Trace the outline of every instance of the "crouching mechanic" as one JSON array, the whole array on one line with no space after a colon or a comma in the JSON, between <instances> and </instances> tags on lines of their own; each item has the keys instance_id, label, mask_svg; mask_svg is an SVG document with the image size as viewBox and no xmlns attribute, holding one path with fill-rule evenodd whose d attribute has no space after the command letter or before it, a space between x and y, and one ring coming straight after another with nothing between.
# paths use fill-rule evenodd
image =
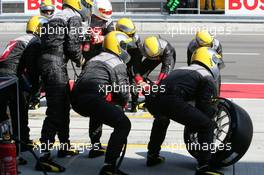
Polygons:
<instances>
[{"instance_id":1,"label":"crouching mechanic","mask_svg":"<svg viewBox=\"0 0 264 175\"><path fill-rule=\"evenodd\" d=\"M217 111L215 100L217 93L216 82L220 74L220 70L218 67L218 63L221 56L216 53L213 49L206 47L201 47L195 51L192 57L190 67L182 67L175 70L165 79L161 82L160 86L163 86L165 90L163 92L153 93L149 96L146 96L146 106L155 119L153 125L149 142L148 147L147 166L153 166L162 162L166 159L159 155L161 147L166 135L167 128L170 122L170 119L193 129L194 132L198 132L198 143L201 145L205 144L209 145L213 143L214 129L216 127L216 123L212 120L214 117ZM222 175L222 173L216 171L210 167L209 163L211 156L210 150L198 150L199 152L198 166L196 170L196 175L208 175L206 174ZM195 101L195 106L188 103L190 101Z\"/></svg>"},{"instance_id":2,"label":"crouching mechanic","mask_svg":"<svg viewBox=\"0 0 264 175\"><path fill-rule=\"evenodd\" d=\"M150 86L143 80L148 77L151 72L160 64L162 64L160 72L157 79L155 83L158 84L165 78L168 76L168 75L174 68L176 60L176 52L175 50L169 42L163 39L155 37L156 36L151 36L146 38L145 38L142 49L142 54L147 58L141 63L135 65L141 65L139 66L141 67L133 69L137 72L135 72L135 80L136 84L142 86L142 87L146 87Z\"/></svg>"},{"instance_id":3,"label":"crouching mechanic","mask_svg":"<svg viewBox=\"0 0 264 175\"><path fill-rule=\"evenodd\" d=\"M81 44L81 40L80 36L82 33L82 22L86 21L90 18L92 5L93 4L91 0L63 0L63 9L54 15L45 26L41 39L42 54L39 60L39 67L46 95L47 104L46 117L43 123L40 141L42 150L40 160L36 166L36 170L42 171L44 168L46 171L57 172L61 172L65 171L65 168L52 161L49 151L52 147L55 140L55 136L57 133L60 143L60 148L57 155L59 157L73 156L79 153L78 151L71 148L69 137L70 109L70 101L69 97L70 91L68 84L69 79L67 71L67 64L68 60L75 62L77 67L80 67L84 62L80 46Z\"/></svg>"},{"instance_id":4,"label":"crouching mechanic","mask_svg":"<svg viewBox=\"0 0 264 175\"><path fill-rule=\"evenodd\" d=\"M118 20L116 24L116 30L119 31L120 31L125 33L135 41L137 47L129 49L128 52L131 57L130 61L127 63L127 67L129 78L130 84L135 86L136 84L134 79L135 75L135 72L139 72L138 68L139 68L142 61L143 56L141 53L142 44L139 36L136 32L136 28L132 20L128 18L122 18ZM132 99L131 106L131 112L137 112L138 100L138 92L134 91L131 91L131 101Z\"/></svg>"},{"instance_id":5,"label":"crouching mechanic","mask_svg":"<svg viewBox=\"0 0 264 175\"><path fill-rule=\"evenodd\" d=\"M197 48L202 47L210 47L215 50L218 54L222 56L222 46L219 40L215 39L207 30L197 31L195 38L189 43L187 50L187 64L190 65L191 63L191 58L193 53Z\"/></svg>"},{"instance_id":6,"label":"crouching mechanic","mask_svg":"<svg viewBox=\"0 0 264 175\"><path fill-rule=\"evenodd\" d=\"M73 109L78 113L83 116L89 117L102 124L105 124L115 129L114 130L109 140L105 158L105 164L101 170L99 175L114 174L112 175L126 174L119 170L118 171L117 160L119 157L123 146L127 141L127 137L130 131L131 125L130 121L121 108L126 105L129 97L129 82L126 67L126 62L129 61L130 57L126 50L127 47L134 44L132 40L124 33L117 31L113 31L106 35L103 44L104 51L86 63L73 89L71 99ZM118 87L119 91L112 90Z\"/></svg>"},{"instance_id":7,"label":"crouching mechanic","mask_svg":"<svg viewBox=\"0 0 264 175\"><path fill-rule=\"evenodd\" d=\"M89 42L85 41L83 45L83 55L86 61L88 61L95 56L99 54L103 51L102 45L104 38L109 32L114 31L114 25L112 19L111 20L112 14L112 6L110 1L108 0L95 0L94 3L93 9L93 13L91 17L90 25L89 27L91 34L89 37ZM102 124L93 118L91 118L89 122L89 135L91 142L93 146L89 152L88 157L91 158L95 158L101 156L105 154L105 148L103 147L102 146L100 142L100 138L102 134Z\"/></svg>"},{"instance_id":8,"label":"crouching mechanic","mask_svg":"<svg viewBox=\"0 0 264 175\"><path fill-rule=\"evenodd\" d=\"M36 16L32 16L27 23L26 30L27 34L19 37L10 41L9 42L6 48L0 57L0 77L18 77L19 83L19 111L17 108L16 85L13 85L9 88L5 88L0 94L1 103L0 104L0 123L4 120L8 119L7 111L7 107L9 107L12 123L13 133L15 137L18 137L18 133L17 112L18 111L20 115L20 122L19 124L21 129L20 134L20 139L29 146L33 146L29 135L30 130L28 126L28 104L27 97L24 95L34 93L34 91L38 89L38 84L37 61L40 55L40 39L39 35L41 26L48 21L45 17ZM28 147L22 144L22 151L26 151ZM27 91L27 93L23 92Z\"/></svg>"}]
</instances>

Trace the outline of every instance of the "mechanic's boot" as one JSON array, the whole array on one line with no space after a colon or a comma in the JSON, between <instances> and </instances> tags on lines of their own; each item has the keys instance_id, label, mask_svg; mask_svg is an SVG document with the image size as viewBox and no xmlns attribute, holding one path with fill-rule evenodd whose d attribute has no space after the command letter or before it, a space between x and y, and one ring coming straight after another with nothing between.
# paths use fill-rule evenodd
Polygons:
<instances>
[{"instance_id":1,"label":"mechanic's boot","mask_svg":"<svg viewBox=\"0 0 264 175\"><path fill-rule=\"evenodd\" d=\"M32 141L34 140L29 140L25 141L25 142L21 144L21 152L23 152L27 151L32 150L37 147L37 144Z\"/></svg>"},{"instance_id":2,"label":"mechanic's boot","mask_svg":"<svg viewBox=\"0 0 264 175\"><path fill-rule=\"evenodd\" d=\"M35 100L31 102L30 101L29 108L31 110L35 110L40 108L40 100Z\"/></svg>"},{"instance_id":3,"label":"mechanic's boot","mask_svg":"<svg viewBox=\"0 0 264 175\"><path fill-rule=\"evenodd\" d=\"M147 160L146 165L149 167L161 164L162 163L165 161L165 157L163 157L158 154L150 154L147 156Z\"/></svg>"},{"instance_id":4,"label":"mechanic's boot","mask_svg":"<svg viewBox=\"0 0 264 175\"><path fill-rule=\"evenodd\" d=\"M40 171L52 172L57 173L64 172L66 169L62 166L56 163L51 159L49 155L44 155L44 156L39 158L39 163L38 161L35 167L35 170Z\"/></svg>"},{"instance_id":5,"label":"mechanic's boot","mask_svg":"<svg viewBox=\"0 0 264 175\"><path fill-rule=\"evenodd\" d=\"M139 103L138 105L138 109L140 109L146 111L146 107L145 103Z\"/></svg>"},{"instance_id":6,"label":"mechanic's boot","mask_svg":"<svg viewBox=\"0 0 264 175\"><path fill-rule=\"evenodd\" d=\"M20 165L27 165L28 161L27 163L27 160L21 157L18 157L17 160L17 164Z\"/></svg>"},{"instance_id":7,"label":"mechanic's boot","mask_svg":"<svg viewBox=\"0 0 264 175\"><path fill-rule=\"evenodd\" d=\"M61 143L61 147L59 151L58 149L57 156L58 158L71 157L75 156L79 154L79 150L72 149L70 143Z\"/></svg>"},{"instance_id":8,"label":"mechanic's boot","mask_svg":"<svg viewBox=\"0 0 264 175\"><path fill-rule=\"evenodd\" d=\"M195 175L224 175L224 174L215 170L211 168L209 167L211 166L205 165L201 165L203 166L198 166L196 169Z\"/></svg>"},{"instance_id":9,"label":"mechanic's boot","mask_svg":"<svg viewBox=\"0 0 264 175\"><path fill-rule=\"evenodd\" d=\"M129 174L125 173L118 169L116 169L116 167L112 165L104 165L100 171L99 175L127 175Z\"/></svg>"},{"instance_id":10,"label":"mechanic's boot","mask_svg":"<svg viewBox=\"0 0 264 175\"><path fill-rule=\"evenodd\" d=\"M94 158L102 156L105 154L106 150L104 147L102 147L101 143L97 144L94 144L89 152L88 157L89 158Z\"/></svg>"},{"instance_id":11,"label":"mechanic's boot","mask_svg":"<svg viewBox=\"0 0 264 175\"><path fill-rule=\"evenodd\" d=\"M59 150L58 149L57 156L58 158L71 157L75 156L79 154L79 150L70 149L66 150L61 150L63 149Z\"/></svg>"},{"instance_id":12,"label":"mechanic's boot","mask_svg":"<svg viewBox=\"0 0 264 175\"><path fill-rule=\"evenodd\" d=\"M131 112L135 113L138 112L138 106L136 104L132 104L131 107L130 113Z\"/></svg>"}]
</instances>

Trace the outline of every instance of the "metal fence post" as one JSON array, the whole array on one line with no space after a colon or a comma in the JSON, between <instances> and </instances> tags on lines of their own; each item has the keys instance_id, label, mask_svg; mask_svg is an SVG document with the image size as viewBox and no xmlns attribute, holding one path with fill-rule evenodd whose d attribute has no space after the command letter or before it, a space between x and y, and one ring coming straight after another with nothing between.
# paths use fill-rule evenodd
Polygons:
<instances>
[{"instance_id":1,"label":"metal fence post","mask_svg":"<svg viewBox=\"0 0 264 175\"><path fill-rule=\"evenodd\" d=\"M200 16L200 0L196 1L198 2L198 13Z\"/></svg>"},{"instance_id":2,"label":"metal fence post","mask_svg":"<svg viewBox=\"0 0 264 175\"><path fill-rule=\"evenodd\" d=\"M2 13L2 0L0 0L0 16Z\"/></svg>"},{"instance_id":3,"label":"metal fence post","mask_svg":"<svg viewBox=\"0 0 264 175\"><path fill-rule=\"evenodd\" d=\"M127 10L127 2L128 1L124 0L124 14L126 14Z\"/></svg>"},{"instance_id":4,"label":"metal fence post","mask_svg":"<svg viewBox=\"0 0 264 175\"><path fill-rule=\"evenodd\" d=\"M161 3L161 8L160 6L161 9L160 11L162 15L163 13L163 2L161 1L160 5Z\"/></svg>"}]
</instances>

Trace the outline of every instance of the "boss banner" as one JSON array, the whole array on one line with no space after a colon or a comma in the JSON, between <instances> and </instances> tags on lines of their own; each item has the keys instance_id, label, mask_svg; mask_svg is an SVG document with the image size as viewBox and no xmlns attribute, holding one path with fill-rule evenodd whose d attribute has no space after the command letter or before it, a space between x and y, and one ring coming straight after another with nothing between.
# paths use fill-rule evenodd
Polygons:
<instances>
[{"instance_id":1,"label":"boss banner","mask_svg":"<svg viewBox=\"0 0 264 175\"><path fill-rule=\"evenodd\" d=\"M264 0L225 0L225 13L226 15L243 16L264 16Z\"/></svg>"},{"instance_id":2,"label":"boss banner","mask_svg":"<svg viewBox=\"0 0 264 175\"><path fill-rule=\"evenodd\" d=\"M30 15L38 15L39 13L39 8L41 1L42 0L25 0L24 2L25 14ZM56 11L55 12L59 10L62 10L62 0L52 0L52 2L55 6Z\"/></svg>"}]
</instances>

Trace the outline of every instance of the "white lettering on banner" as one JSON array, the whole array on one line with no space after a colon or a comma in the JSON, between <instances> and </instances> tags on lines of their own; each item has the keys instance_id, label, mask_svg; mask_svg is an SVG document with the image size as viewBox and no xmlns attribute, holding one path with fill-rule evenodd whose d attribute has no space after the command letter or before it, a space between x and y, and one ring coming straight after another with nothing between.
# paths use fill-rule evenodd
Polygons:
<instances>
[{"instance_id":1,"label":"white lettering on banner","mask_svg":"<svg viewBox=\"0 0 264 175\"><path fill-rule=\"evenodd\" d=\"M30 15L39 15L39 9L41 1L44 1L42 0L24 0L24 6L25 14ZM55 10L58 11L58 10L62 10L62 0L52 0L52 2L55 6Z\"/></svg>"},{"instance_id":2,"label":"white lettering on banner","mask_svg":"<svg viewBox=\"0 0 264 175\"><path fill-rule=\"evenodd\" d=\"M264 16L264 0L226 0L225 3L225 14L228 15L245 16L260 16L260 15Z\"/></svg>"}]
</instances>

